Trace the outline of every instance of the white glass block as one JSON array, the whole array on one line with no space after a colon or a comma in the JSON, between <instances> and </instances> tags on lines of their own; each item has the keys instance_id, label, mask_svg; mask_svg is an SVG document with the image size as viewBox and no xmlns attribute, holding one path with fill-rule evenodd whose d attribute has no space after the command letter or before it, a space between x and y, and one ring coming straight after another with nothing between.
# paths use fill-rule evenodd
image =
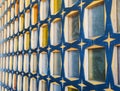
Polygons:
<instances>
[{"instance_id":1,"label":"white glass block","mask_svg":"<svg viewBox=\"0 0 120 91\"><path fill-rule=\"evenodd\" d=\"M25 0L25 7L28 7L30 5L30 1L32 0Z\"/></svg>"},{"instance_id":2,"label":"white glass block","mask_svg":"<svg viewBox=\"0 0 120 91\"><path fill-rule=\"evenodd\" d=\"M25 28L28 28L30 25L30 10L27 10L25 13Z\"/></svg>"},{"instance_id":3,"label":"white glass block","mask_svg":"<svg viewBox=\"0 0 120 91\"><path fill-rule=\"evenodd\" d=\"M78 0L64 0L65 4L65 7L70 7L74 5Z\"/></svg>"},{"instance_id":4,"label":"white glass block","mask_svg":"<svg viewBox=\"0 0 120 91\"><path fill-rule=\"evenodd\" d=\"M13 80L12 84L13 86L13 90L16 90L17 86L17 79L16 74L13 74Z\"/></svg>"},{"instance_id":5,"label":"white glass block","mask_svg":"<svg viewBox=\"0 0 120 91\"><path fill-rule=\"evenodd\" d=\"M37 28L34 28L31 33L31 48L33 49L37 48L38 38L38 33Z\"/></svg>"},{"instance_id":6,"label":"white glass block","mask_svg":"<svg viewBox=\"0 0 120 91\"><path fill-rule=\"evenodd\" d=\"M4 83L5 79L5 72L2 72L2 83Z\"/></svg>"},{"instance_id":7,"label":"white glass block","mask_svg":"<svg viewBox=\"0 0 120 91\"><path fill-rule=\"evenodd\" d=\"M21 72L22 70L22 63L23 59L22 61L22 55L19 55L18 58L18 71Z\"/></svg>"},{"instance_id":8,"label":"white glass block","mask_svg":"<svg viewBox=\"0 0 120 91\"><path fill-rule=\"evenodd\" d=\"M117 10L117 14L118 12L117 17L118 28L118 32L120 32L120 16L119 18L120 14L120 1L118 0L117 1L117 8L118 6Z\"/></svg>"},{"instance_id":9,"label":"white glass block","mask_svg":"<svg viewBox=\"0 0 120 91\"><path fill-rule=\"evenodd\" d=\"M14 55L13 64L13 70L16 71L17 69L17 63L18 59L17 61L17 57L18 56Z\"/></svg>"},{"instance_id":10,"label":"white glass block","mask_svg":"<svg viewBox=\"0 0 120 91\"><path fill-rule=\"evenodd\" d=\"M48 16L49 4L48 0L41 0L40 3L40 20L45 20Z\"/></svg>"},{"instance_id":11,"label":"white glass block","mask_svg":"<svg viewBox=\"0 0 120 91\"><path fill-rule=\"evenodd\" d=\"M15 21L14 31L15 35L18 31L18 17Z\"/></svg>"},{"instance_id":12,"label":"white glass block","mask_svg":"<svg viewBox=\"0 0 120 91\"><path fill-rule=\"evenodd\" d=\"M26 76L24 76L23 79L23 91L28 91L28 85L29 85L28 81L28 77ZM34 91L34 90L33 89L33 91Z\"/></svg>"},{"instance_id":13,"label":"white glass block","mask_svg":"<svg viewBox=\"0 0 120 91\"><path fill-rule=\"evenodd\" d=\"M6 54L7 53L9 53L10 47L10 43L8 39L7 44Z\"/></svg>"},{"instance_id":14,"label":"white glass block","mask_svg":"<svg viewBox=\"0 0 120 91\"><path fill-rule=\"evenodd\" d=\"M39 60L39 73L42 75L47 75L48 67L48 56L46 52L44 53L40 53Z\"/></svg>"},{"instance_id":15,"label":"white glass block","mask_svg":"<svg viewBox=\"0 0 120 91\"><path fill-rule=\"evenodd\" d=\"M7 29L7 39L10 35L10 26L8 24Z\"/></svg>"},{"instance_id":16,"label":"white glass block","mask_svg":"<svg viewBox=\"0 0 120 91\"><path fill-rule=\"evenodd\" d=\"M8 85L8 80L9 76L7 71L5 74L5 85Z\"/></svg>"},{"instance_id":17,"label":"white glass block","mask_svg":"<svg viewBox=\"0 0 120 91\"><path fill-rule=\"evenodd\" d=\"M78 50L68 50L67 52L66 50L65 57L65 62L64 67L65 71L65 75L68 79L75 80L73 79L78 79L80 74L80 55L79 57L80 54Z\"/></svg>"},{"instance_id":18,"label":"white glass block","mask_svg":"<svg viewBox=\"0 0 120 91\"><path fill-rule=\"evenodd\" d=\"M119 74L120 70L120 47L117 47L117 62L118 66L117 64L118 68L117 66L118 70L117 68L118 76L117 75L118 78L118 82L117 82L119 86L120 84L120 72Z\"/></svg>"},{"instance_id":19,"label":"white glass block","mask_svg":"<svg viewBox=\"0 0 120 91\"><path fill-rule=\"evenodd\" d=\"M34 53L31 55L30 64L30 70L32 74L36 74L37 70L37 55L38 54Z\"/></svg>"},{"instance_id":20,"label":"white glass block","mask_svg":"<svg viewBox=\"0 0 120 91\"><path fill-rule=\"evenodd\" d=\"M13 52L13 39L11 39L10 42L10 52Z\"/></svg>"},{"instance_id":21,"label":"white glass block","mask_svg":"<svg viewBox=\"0 0 120 91\"><path fill-rule=\"evenodd\" d=\"M9 57L7 55L6 60L6 69L10 68L9 67Z\"/></svg>"},{"instance_id":22,"label":"white glass block","mask_svg":"<svg viewBox=\"0 0 120 91\"><path fill-rule=\"evenodd\" d=\"M51 83L50 86L50 91L61 91L61 86L57 83Z\"/></svg>"},{"instance_id":23,"label":"white glass block","mask_svg":"<svg viewBox=\"0 0 120 91\"><path fill-rule=\"evenodd\" d=\"M18 75L17 80L17 91L22 91L22 83L23 85L22 80L22 76L20 75Z\"/></svg>"},{"instance_id":24,"label":"white glass block","mask_svg":"<svg viewBox=\"0 0 120 91\"><path fill-rule=\"evenodd\" d=\"M80 19L79 12L77 11L71 11L65 18L65 24L64 22L65 26L64 28L65 32L64 33L66 43L67 42L73 42L79 39L80 35Z\"/></svg>"},{"instance_id":25,"label":"white glass block","mask_svg":"<svg viewBox=\"0 0 120 91\"><path fill-rule=\"evenodd\" d=\"M61 54L58 50L57 52L53 52L51 53L50 62L50 67L51 75L55 77L60 77L61 76L62 62L61 58Z\"/></svg>"},{"instance_id":26,"label":"white glass block","mask_svg":"<svg viewBox=\"0 0 120 91\"><path fill-rule=\"evenodd\" d=\"M12 87L12 73L9 73L9 85L7 86Z\"/></svg>"},{"instance_id":27,"label":"white glass block","mask_svg":"<svg viewBox=\"0 0 120 91\"><path fill-rule=\"evenodd\" d=\"M19 51L22 51L23 49L23 37L22 33L19 37Z\"/></svg>"},{"instance_id":28,"label":"white glass block","mask_svg":"<svg viewBox=\"0 0 120 91\"><path fill-rule=\"evenodd\" d=\"M30 81L30 91L37 91L37 83L35 78L31 78Z\"/></svg>"},{"instance_id":29,"label":"white glass block","mask_svg":"<svg viewBox=\"0 0 120 91\"><path fill-rule=\"evenodd\" d=\"M22 14L19 18L19 30L20 32L23 31L24 27L24 15Z\"/></svg>"},{"instance_id":30,"label":"white glass block","mask_svg":"<svg viewBox=\"0 0 120 91\"><path fill-rule=\"evenodd\" d=\"M57 19L55 19L51 24L51 32L50 30L51 35L50 33L51 43L52 45L56 45L60 43L61 39L62 27L61 19L59 18Z\"/></svg>"},{"instance_id":31,"label":"white glass block","mask_svg":"<svg viewBox=\"0 0 120 91\"><path fill-rule=\"evenodd\" d=\"M24 72L26 72L26 74L29 70L29 56L30 55L26 54L24 56Z\"/></svg>"},{"instance_id":32,"label":"white glass block","mask_svg":"<svg viewBox=\"0 0 120 91\"><path fill-rule=\"evenodd\" d=\"M13 56L10 56L9 65L9 70L12 70L13 64Z\"/></svg>"},{"instance_id":33,"label":"white glass block","mask_svg":"<svg viewBox=\"0 0 120 91\"><path fill-rule=\"evenodd\" d=\"M19 6L20 4L19 11L22 12L24 8L24 0L19 0Z\"/></svg>"},{"instance_id":34,"label":"white glass block","mask_svg":"<svg viewBox=\"0 0 120 91\"><path fill-rule=\"evenodd\" d=\"M47 82L44 80L40 80L39 83L39 91L48 91Z\"/></svg>"},{"instance_id":35,"label":"white glass block","mask_svg":"<svg viewBox=\"0 0 120 91\"><path fill-rule=\"evenodd\" d=\"M10 30L11 28L10 32L11 37L12 36L14 32L14 22L11 23L11 27Z\"/></svg>"},{"instance_id":36,"label":"white glass block","mask_svg":"<svg viewBox=\"0 0 120 91\"><path fill-rule=\"evenodd\" d=\"M14 5L12 5L11 12L11 19L14 18L14 11L15 13L14 9Z\"/></svg>"},{"instance_id":37,"label":"white glass block","mask_svg":"<svg viewBox=\"0 0 120 91\"><path fill-rule=\"evenodd\" d=\"M14 40L14 52L17 52L18 48L18 37L15 37Z\"/></svg>"}]
</instances>

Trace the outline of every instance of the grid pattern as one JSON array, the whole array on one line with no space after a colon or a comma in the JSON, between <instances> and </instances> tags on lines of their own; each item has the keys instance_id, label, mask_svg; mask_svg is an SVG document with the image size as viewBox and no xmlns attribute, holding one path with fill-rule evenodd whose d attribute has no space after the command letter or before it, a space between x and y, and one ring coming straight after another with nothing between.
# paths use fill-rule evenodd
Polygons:
<instances>
[{"instance_id":1,"label":"grid pattern","mask_svg":"<svg viewBox=\"0 0 120 91\"><path fill-rule=\"evenodd\" d=\"M0 9L0 69L0 91L15 91L13 90L22 91L95 91L108 91L113 90L118 91L120 90L119 86L115 84L114 73L111 66L114 62L113 57L114 52L113 51L114 47L119 44L120 40L119 41L120 34L114 32L114 29L111 17L112 0L52 0L1 0ZM89 6L89 5L94 2L98 3L101 2L100 5L104 3L105 12L106 16L104 20L106 24L98 25L102 27L88 29L89 31L96 30L102 30L102 34L100 33L96 33L97 37L91 39L91 36L95 36L86 31L86 24L84 24L86 16L85 11L86 7L87 9L94 8ZM95 59L95 57L93 57L88 53L94 53L94 54L98 53L99 49L103 49L99 51L104 54L102 60L106 60L101 64L103 67L102 71L104 74L102 79L99 73L99 76L95 75L91 75L89 72L97 74L98 72L94 70L90 67L90 71L86 69L91 62L86 63L87 57ZM100 81L100 85L99 83L89 81L90 79ZM98 17L93 17L93 24ZM95 48L98 48L98 50L88 51ZM88 24L92 20L88 20ZM101 8L100 12L102 12L102 6ZM98 9L91 11L94 12ZM105 30L103 34L103 29Z\"/></svg>"}]
</instances>

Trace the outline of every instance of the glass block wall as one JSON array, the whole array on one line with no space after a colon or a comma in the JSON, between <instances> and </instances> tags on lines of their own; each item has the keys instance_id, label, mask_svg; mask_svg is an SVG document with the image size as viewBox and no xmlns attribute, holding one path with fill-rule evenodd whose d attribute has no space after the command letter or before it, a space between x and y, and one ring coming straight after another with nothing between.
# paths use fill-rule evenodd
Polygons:
<instances>
[{"instance_id":1,"label":"glass block wall","mask_svg":"<svg viewBox=\"0 0 120 91\"><path fill-rule=\"evenodd\" d=\"M120 32L120 0L0 0L0 91L120 91Z\"/></svg>"}]
</instances>

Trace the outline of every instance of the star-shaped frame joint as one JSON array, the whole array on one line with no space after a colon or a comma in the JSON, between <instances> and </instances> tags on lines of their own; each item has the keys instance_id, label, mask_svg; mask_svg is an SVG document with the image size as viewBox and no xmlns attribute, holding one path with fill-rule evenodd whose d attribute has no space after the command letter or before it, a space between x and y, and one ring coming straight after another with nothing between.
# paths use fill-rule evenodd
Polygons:
<instances>
[{"instance_id":1,"label":"star-shaped frame joint","mask_svg":"<svg viewBox=\"0 0 120 91\"><path fill-rule=\"evenodd\" d=\"M81 0L81 4L80 2L79 7L81 7L81 11L82 9L82 8L85 3L86 2L84 2Z\"/></svg>"},{"instance_id":2,"label":"star-shaped frame joint","mask_svg":"<svg viewBox=\"0 0 120 91\"><path fill-rule=\"evenodd\" d=\"M81 40L81 41L78 45L82 46L81 47L82 50L82 48L86 43L82 41L84 40Z\"/></svg>"}]
</instances>

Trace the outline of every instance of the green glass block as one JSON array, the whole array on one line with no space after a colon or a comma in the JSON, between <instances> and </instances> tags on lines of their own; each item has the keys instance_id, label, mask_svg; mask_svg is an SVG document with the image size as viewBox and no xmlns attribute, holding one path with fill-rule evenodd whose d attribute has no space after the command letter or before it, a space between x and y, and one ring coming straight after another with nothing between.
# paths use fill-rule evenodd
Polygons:
<instances>
[{"instance_id":1,"label":"green glass block","mask_svg":"<svg viewBox=\"0 0 120 91\"><path fill-rule=\"evenodd\" d=\"M98 6L88 9L88 37L94 37L99 36L104 34L104 5L98 5Z\"/></svg>"},{"instance_id":2,"label":"green glass block","mask_svg":"<svg viewBox=\"0 0 120 91\"><path fill-rule=\"evenodd\" d=\"M105 49L103 48L99 48L97 49L89 49L88 52L88 79L91 80L104 82L105 80Z\"/></svg>"},{"instance_id":3,"label":"green glass block","mask_svg":"<svg viewBox=\"0 0 120 91\"><path fill-rule=\"evenodd\" d=\"M72 78L76 77L74 78L79 78L79 70L80 72L79 67L79 51L77 50L73 51L69 51L68 54L68 77L74 77Z\"/></svg>"}]
</instances>

